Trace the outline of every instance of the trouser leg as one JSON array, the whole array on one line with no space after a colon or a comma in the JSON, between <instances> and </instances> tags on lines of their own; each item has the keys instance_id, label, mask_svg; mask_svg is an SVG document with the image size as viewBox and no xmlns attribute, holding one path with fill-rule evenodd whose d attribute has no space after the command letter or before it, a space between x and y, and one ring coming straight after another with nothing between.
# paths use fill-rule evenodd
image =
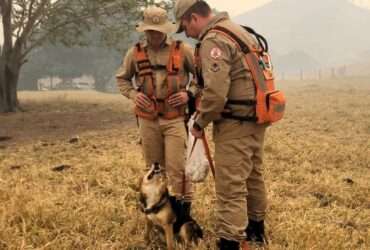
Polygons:
<instances>
[{"instance_id":1,"label":"trouser leg","mask_svg":"<svg viewBox=\"0 0 370 250\"><path fill-rule=\"evenodd\" d=\"M193 194L191 179L185 177L185 163L186 141L187 138L186 133L185 125L183 121L170 121L162 126L165 144L165 156L166 168L170 189L171 195L175 196L174 208L177 216L176 221L173 226L175 233L179 232L182 225L187 222L193 221L195 229L194 233L195 238L202 238L203 234L201 228L191 216L191 202Z\"/></svg>"},{"instance_id":2,"label":"trouser leg","mask_svg":"<svg viewBox=\"0 0 370 250\"><path fill-rule=\"evenodd\" d=\"M185 163L186 141L186 133L185 126L183 121L174 121L162 126L163 136L164 134L165 154L165 159L166 171L169 183L171 194L175 196L179 199L182 199L186 201L191 201L193 192L191 182L189 179L185 178Z\"/></svg>"},{"instance_id":3,"label":"trouser leg","mask_svg":"<svg viewBox=\"0 0 370 250\"><path fill-rule=\"evenodd\" d=\"M252 152L248 146L249 138L246 137L220 141L216 143L215 153L216 175L215 181L216 183L216 194L217 198L216 205L216 233L217 237L232 241L239 241L244 239L246 223L245 215L247 214L247 203L246 205L247 190L246 181L252 167Z\"/></svg>"},{"instance_id":4,"label":"trouser leg","mask_svg":"<svg viewBox=\"0 0 370 250\"><path fill-rule=\"evenodd\" d=\"M160 163L163 167L165 166L164 155L164 140L160 128L158 121L154 121L142 119L139 119L139 131L142 141L142 148L145 161L148 169L152 164L156 162Z\"/></svg>"},{"instance_id":5,"label":"trouser leg","mask_svg":"<svg viewBox=\"0 0 370 250\"><path fill-rule=\"evenodd\" d=\"M254 221L260 221L264 220L266 214L267 204L267 194L263 174L263 151L264 133L254 134L256 135L251 136L251 148L253 152L252 159L253 166L250 175L248 176L247 183L248 197L247 195L248 218Z\"/></svg>"}]
</instances>

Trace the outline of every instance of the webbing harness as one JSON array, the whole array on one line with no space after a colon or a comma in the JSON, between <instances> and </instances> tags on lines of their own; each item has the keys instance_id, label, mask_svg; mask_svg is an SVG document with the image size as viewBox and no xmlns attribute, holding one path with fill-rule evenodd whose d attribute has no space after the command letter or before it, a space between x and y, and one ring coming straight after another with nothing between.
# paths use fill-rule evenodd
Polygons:
<instances>
[{"instance_id":1,"label":"webbing harness","mask_svg":"<svg viewBox=\"0 0 370 250\"><path fill-rule=\"evenodd\" d=\"M181 85L182 83L182 78L179 73L181 66L183 63L183 57L181 49L181 41L174 41L170 47L170 54L167 65L152 65L147 54L146 50L142 47L140 43L136 44L134 54L136 59L137 71L137 77L139 85L139 91L145 94L152 101L152 105L145 109L136 107L135 111L138 116L147 119L154 120L159 116L168 119L174 119L184 114L184 107L177 108L173 108L167 103L168 99L171 95L180 91L186 91ZM157 98L155 91L155 86L153 70L167 70L167 92L165 98Z\"/></svg>"}]
</instances>

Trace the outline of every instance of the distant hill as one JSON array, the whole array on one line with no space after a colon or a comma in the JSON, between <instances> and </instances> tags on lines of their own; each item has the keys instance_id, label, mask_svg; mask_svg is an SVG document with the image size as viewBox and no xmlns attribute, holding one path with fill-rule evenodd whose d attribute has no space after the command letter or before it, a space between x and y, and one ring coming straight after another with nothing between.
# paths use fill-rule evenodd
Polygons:
<instances>
[{"instance_id":1,"label":"distant hill","mask_svg":"<svg viewBox=\"0 0 370 250\"><path fill-rule=\"evenodd\" d=\"M318 64L318 66L331 66L355 63L358 59L358 54L370 49L370 10L360 8L345 0L311 0L307 1L287 0L275 0L257 9L253 10L234 18L236 22L252 27L267 37L275 54L282 56L288 56L295 51L301 51L313 58Z\"/></svg>"},{"instance_id":2,"label":"distant hill","mask_svg":"<svg viewBox=\"0 0 370 250\"><path fill-rule=\"evenodd\" d=\"M303 69L307 71L311 71L317 69L320 64L316 60L306 53L302 51L292 51L292 52L279 56L273 56L273 62L274 64L277 68L279 72L290 73L296 73Z\"/></svg>"}]
</instances>

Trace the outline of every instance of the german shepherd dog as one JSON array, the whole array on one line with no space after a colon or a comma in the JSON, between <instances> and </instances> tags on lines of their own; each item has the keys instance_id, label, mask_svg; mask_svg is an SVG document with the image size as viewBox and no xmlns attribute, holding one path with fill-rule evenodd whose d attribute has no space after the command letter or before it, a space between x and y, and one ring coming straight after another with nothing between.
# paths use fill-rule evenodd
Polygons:
<instances>
[{"instance_id":1,"label":"german shepherd dog","mask_svg":"<svg viewBox=\"0 0 370 250\"><path fill-rule=\"evenodd\" d=\"M174 245L175 237L186 247L190 246L193 243L197 244L199 239L203 237L202 231L198 224L194 220L186 222L182 225L178 233L174 236L174 228L173 226L179 216L176 198L169 195L167 184L167 180L163 171L158 163L154 163L142 179L139 187L140 195L140 209L146 216L147 225L146 227L145 238L146 242L150 242L150 233L152 230L154 225L162 228L165 234L166 242L168 250L174 250Z\"/></svg>"}]
</instances>

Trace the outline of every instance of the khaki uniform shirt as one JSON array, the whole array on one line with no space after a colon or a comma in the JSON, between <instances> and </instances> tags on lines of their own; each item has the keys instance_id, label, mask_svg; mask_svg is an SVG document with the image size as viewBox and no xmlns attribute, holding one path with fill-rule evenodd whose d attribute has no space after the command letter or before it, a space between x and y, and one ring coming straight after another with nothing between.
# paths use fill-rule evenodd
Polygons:
<instances>
[{"instance_id":1,"label":"khaki uniform shirt","mask_svg":"<svg viewBox=\"0 0 370 250\"><path fill-rule=\"evenodd\" d=\"M118 88L122 94L128 98L133 100L138 92L134 84L133 80L138 71L134 54L135 47L132 47L127 53L120 68L118 70L116 76ZM173 41L171 38L167 38L159 51L154 51L147 42L142 43L143 47L147 49L147 55L152 65L161 65L165 66L168 64L170 51L170 46ZM183 62L179 70L179 74L183 77L184 82L184 86L189 85L190 73L194 76L195 74L195 68L193 62L194 61L193 50L188 44L182 43L182 53L184 57ZM167 94L167 73L166 69L154 69L153 74L156 93L156 98L165 98ZM189 91L194 95L198 94L198 89L195 83L193 81L188 88Z\"/></svg>"},{"instance_id":2,"label":"khaki uniform shirt","mask_svg":"<svg viewBox=\"0 0 370 250\"><path fill-rule=\"evenodd\" d=\"M240 49L236 47L234 42L222 34L210 31L214 26L221 26L226 28L236 34L241 39L248 44L258 46L258 44L254 38L240 26L231 21L227 13L221 13L214 17L205 29L201 33L199 37L201 41L200 51L200 55L202 70L202 75L204 79L204 87L200 107L200 114L196 122L201 128L205 128L209 123L213 121L215 126L214 131L215 141L218 137L218 133L223 135L220 137L234 138L255 133L266 125L258 125L252 122L242 122L234 120L221 118L221 113L224 109L228 99L233 100L238 100L255 99L255 89L250 72L244 59L244 55ZM252 106L230 105L234 115L243 116L253 116L256 108Z\"/></svg>"}]
</instances>

